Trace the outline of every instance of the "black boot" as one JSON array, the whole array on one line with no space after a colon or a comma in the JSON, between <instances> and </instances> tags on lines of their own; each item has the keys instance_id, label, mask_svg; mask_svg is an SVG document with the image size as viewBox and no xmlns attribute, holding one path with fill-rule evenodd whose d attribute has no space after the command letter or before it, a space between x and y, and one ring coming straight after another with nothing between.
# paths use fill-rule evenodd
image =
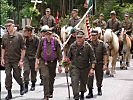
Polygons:
<instances>
[{"instance_id":1,"label":"black boot","mask_svg":"<svg viewBox=\"0 0 133 100\"><path fill-rule=\"evenodd\" d=\"M80 100L84 100L84 92L81 92L80 99Z\"/></svg>"},{"instance_id":2,"label":"black boot","mask_svg":"<svg viewBox=\"0 0 133 100\"><path fill-rule=\"evenodd\" d=\"M102 92L101 87L98 87L98 95L102 95Z\"/></svg>"},{"instance_id":3,"label":"black boot","mask_svg":"<svg viewBox=\"0 0 133 100\"><path fill-rule=\"evenodd\" d=\"M9 100L12 99L12 95L11 90L8 90L8 94L5 99L5 100Z\"/></svg>"},{"instance_id":4,"label":"black boot","mask_svg":"<svg viewBox=\"0 0 133 100\"><path fill-rule=\"evenodd\" d=\"M129 62L126 62L127 67L129 67Z\"/></svg>"},{"instance_id":5,"label":"black boot","mask_svg":"<svg viewBox=\"0 0 133 100\"><path fill-rule=\"evenodd\" d=\"M70 83L70 86L72 86L72 83Z\"/></svg>"},{"instance_id":6,"label":"black boot","mask_svg":"<svg viewBox=\"0 0 133 100\"><path fill-rule=\"evenodd\" d=\"M25 88L24 92L27 93L28 91L28 84L25 84Z\"/></svg>"},{"instance_id":7,"label":"black boot","mask_svg":"<svg viewBox=\"0 0 133 100\"><path fill-rule=\"evenodd\" d=\"M88 98L93 98L93 92L92 88L89 88L89 94L85 97Z\"/></svg>"},{"instance_id":8,"label":"black boot","mask_svg":"<svg viewBox=\"0 0 133 100\"><path fill-rule=\"evenodd\" d=\"M122 62L120 59L120 69L123 69Z\"/></svg>"},{"instance_id":9,"label":"black boot","mask_svg":"<svg viewBox=\"0 0 133 100\"><path fill-rule=\"evenodd\" d=\"M20 95L24 95L25 90L24 92L24 86L22 85L20 85Z\"/></svg>"},{"instance_id":10,"label":"black boot","mask_svg":"<svg viewBox=\"0 0 133 100\"><path fill-rule=\"evenodd\" d=\"M50 92L49 98L53 98L53 92Z\"/></svg>"},{"instance_id":11,"label":"black boot","mask_svg":"<svg viewBox=\"0 0 133 100\"><path fill-rule=\"evenodd\" d=\"M35 82L32 82L32 83L30 91L34 91L35 89Z\"/></svg>"},{"instance_id":12,"label":"black boot","mask_svg":"<svg viewBox=\"0 0 133 100\"><path fill-rule=\"evenodd\" d=\"M43 82L41 78L41 82L40 85L43 85Z\"/></svg>"}]
</instances>

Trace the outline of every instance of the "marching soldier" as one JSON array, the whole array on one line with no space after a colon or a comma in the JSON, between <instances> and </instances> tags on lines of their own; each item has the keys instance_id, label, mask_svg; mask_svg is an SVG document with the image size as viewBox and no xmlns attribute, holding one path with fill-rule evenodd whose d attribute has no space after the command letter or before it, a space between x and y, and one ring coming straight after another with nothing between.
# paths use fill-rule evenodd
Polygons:
<instances>
[{"instance_id":1,"label":"marching soldier","mask_svg":"<svg viewBox=\"0 0 133 100\"><path fill-rule=\"evenodd\" d=\"M50 32L49 28L46 33L45 31L45 37L41 39L41 40L38 47L36 58L36 63L35 68L37 72L38 66L38 62L40 63L42 78L43 78L44 94L44 100L50 100L48 99L53 97L53 87L56 74L56 70L57 60L59 61L59 65L58 70L60 72L62 71L61 64L62 58L62 54L60 45L57 39L53 37L53 35L51 34L53 34L51 30Z\"/></svg>"},{"instance_id":2,"label":"marching soldier","mask_svg":"<svg viewBox=\"0 0 133 100\"><path fill-rule=\"evenodd\" d=\"M64 55L66 56L67 53L69 49L71 44L76 40L76 29L72 28L74 29L71 29L70 34L72 34L71 38L69 40L64 49ZM67 38L69 37L68 35Z\"/></svg>"},{"instance_id":3,"label":"marching soldier","mask_svg":"<svg viewBox=\"0 0 133 100\"><path fill-rule=\"evenodd\" d=\"M49 29L48 25L45 25L41 27L41 29L40 36L41 34L40 40L45 37L45 33L48 31L45 31ZM39 66L39 70L41 82L40 85L43 85L43 80L41 72L41 68ZM40 66L41 66L40 62L39 65Z\"/></svg>"},{"instance_id":4,"label":"marching soldier","mask_svg":"<svg viewBox=\"0 0 133 100\"><path fill-rule=\"evenodd\" d=\"M99 19L94 20L93 23L96 27L101 27L101 29L105 29L106 27L106 22L102 19L104 19L104 14L102 12L99 16Z\"/></svg>"},{"instance_id":5,"label":"marching soldier","mask_svg":"<svg viewBox=\"0 0 133 100\"><path fill-rule=\"evenodd\" d=\"M13 76L17 82L20 86L20 95L23 95L24 93L24 88L22 79L21 74L21 70L23 66L23 60L25 53L25 48L26 48L23 37L21 34L21 33L15 31L14 28L13 23L14 25L14 20L10 19L8 19L5 26L6 26L7 30L8 33L4 34L2 38L2 50L1 61L1 65L5 67L6 78L5 81L5 86L8 91L8 95L6 96L5 100L10 100L12 97L12 91L11 93L12 85L12 68L13 70Z\"/></svg>"},{"instance_id":6,"label":"marching soldier","mask_svg":"<svg viewBox=\"0 0 133 100\"><path fill-rule=\"evenodd\" d=\"M25 93L28 92L29 77L30 72L31 74L31 83L32 81L31 89L29 90L34 91L35 89L36 78L35 63L35 57L39 41L39 39L36 35L32 34L32 28L33 30L32 26L26 25L24 32L25 39L26 43L26 51L24 59L24 74L23 72L24 77L25 89Z\"/></svg>"},{"instance_id":7,"label":"marching soldier","mask_svg":"<svg viewBox=\"0 0 133 100\"><path fill-rule=\"evenodd\" d=\"M70 49L68 53L68 58L70 59L72 66L70 72L72 84L72 88L74 97L75 100L79 100L79 92L81 92L81 94L80 99L83 100L84 98L84 93L86 90L86 88L87 78L90 70L90 75L91 75L95 74L93 73L93 69L91 68L94 68L95 64L95 57L94 52L90 44L86 41L85 41L84 37L84 33L80 30L81 31L78 31L76 36L76 40L72 45L71 43ZM79 87L79 83L80 81L80 85ZM89 65L93 64L92 65L92 66ZM80 86L80 91L79 89Z\"/></svg>"},{"instance_id":8,"label":"marching soldier","mask_svg":"<svg viewBox=\"0 0 133 100\"><path fill-rule=\"evenodd\" d=\"M49 26L48 25L44 25L43 27L42 25L41 32L41 38L44 38L45 37L45 33L46 33L48 29L49 31ZM40 85L43 85L43 82L41 74L41 68L39 66L39 70L41 82ZM60 42L59 38L57 34L54 33L52 34L53 36L54 37ZM41 66L41 64L38 65Z\"/></svg>"},{"instance_id":9,"label":"marching soldier","mask_svg":"<svg viewBox=\"0 0 133 100\"><path fill-rule=\"evenodd\" d=\"M67 26L70 26L75 27L78 23L80 21L80 17L78 15L78 9L73 9L72 12L72 18L70 18L68 23Z\"/></svg>"},{"instance_id":10,"label":"marching soldier","mask_svg":"<svg viewBox=\"0 0 133 100\"><path fill-rule=\"evenodd\" d=\"M92 40L91 45L94 51L96 57L96 61L95 68L92 70L95 70L96 79L98 90L98 95L102 95L102 90L101 90L103 78L103 71L107 69L107 51L105 45L102 41L98 39L98 31L96 30L92 30L91 34L92 38ZM93 84L94 76L89 76L87 85L88 85L89 90L89 94L85 97L88 98L93 98L93 90L92 92L93 88Z\"/></svg>"},{"instance_id":11,"label":"marching soldier","mask_svg":"<svg viewBox=\"0 0 133 100\"><path fill-rule=\"evenodd\" d=\"M111 11L110 16L111 14L111 19L108 20L107 23L106 29L112 29L112 31L116 33L118 35L121 29L121 25L120 21L116 18L116 12L115 11Z\"/></svg>"},{"instance_id":12,"label":"marching soldier","mask_svg":"<svg viewBox=\"0 0 133 100\"><path fill-rule=\"evenodd\" d=\"M56 22L55 19L51 14L50 16L51 11L50 8L46 8L45 12L46 10L46 15L45 15L41 18L40 23L41 26L48 25L52 31L55 27L56 26Z\"/></svg>"}]
</instances>

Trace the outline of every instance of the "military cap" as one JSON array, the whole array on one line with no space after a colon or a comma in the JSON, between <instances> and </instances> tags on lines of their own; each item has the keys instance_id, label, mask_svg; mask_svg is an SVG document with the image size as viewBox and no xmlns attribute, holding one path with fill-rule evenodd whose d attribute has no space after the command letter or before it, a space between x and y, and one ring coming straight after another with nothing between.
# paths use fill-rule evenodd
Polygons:
<instances>
[{"instance_id":1,"label":"military cap","mask_svg":"<svg viewBox=\"0 0 133 100\"><path fill-rule=\"evenodd\" d=\"M5 26L9 25L10 24L14 24L14 20L12 19L7 19Z\"/></svg>"},{"instance_id":2,"label":"military cap","mask_svg":"<svg viewBox=\"0 0 133 100\"><path fill-rule=\"evenodd\" d=\"M96 30L92 30L91 33L91 35L97 35L98 33L98 31Z\"/></svg>"},{"instance_id":3,"label":"military cap","mask_svg":"<svg viewBox=\"0 0 133 100\"><path fill-rule=\"evenodd\" d=\"M45 25L41 27L41 32L47 32L45 31L49 30L49 26L47 25Z\"/></svg>"},{"instance_id":4,"label":"military cap","mask_svg":"<svg viewBox=\"0 0 133 100\"><path fill-rule=\"evenodd\" d=\"M26 25L25 28L26 30L31 31L32 31L33 27L29 25Z\"/></svg>"},{"instance_id":5,"label":"military cap","mask_svg":"<svg viewBox=\"0 0 133 100\"><path fill-rule=\"evenodd\" d=\"M46 8L46 11L50 12L51 11L50 8Z\"/></svg>"},{"instance_id":6,"label":"military cap","mask_svg":"<svg viewBox=\"0 0 133 100\"><path fill-rule=\"evenodd\" d=\"M104 14L103 13L99 13L101 14L99 15L104 17Z\"/></svg>"},{"instance_id":7,"label":"military cap","mask_svg":"<svg viewBox=\"0 0 133 100\"><path fill-rule=\"evenodd\" d=\"M116 12L115 11L111 11L110 14L112 15L116 15Z\"/></svg>"},{"instance_id":8,"label":"military cap","mask_svg":"<svg viewBox=\"0 0 133 100\"><path fill-rule=\"evenodd\" d=\"M78 13L78 9L74 9L71 11L74 11Z\"/></svg>"},{"instance_id":9,"label":"military cap","mask_svg":"<svg viewBox=\"0 0 133 100\"><path fill-rule=\"evenodd\" d=\"M51 31L48 25L44 25L43 27L42 25L41 32L45 32L52 33L52 29Z\"/></svg>"},{"instance_id":10,"label":"military cap","mask_svg":"<svg viewBox=\"0 0 133 100\"><path fill-rule=\"evenodd\" d=\"M77 31L76 37L83 37L84 36L84 32L82 30L78 30L80 31Z\"/></svg>"},{"instance_id":11,"label":"military cap","mask_svg":"<svg viewBox=\"0 0 133 100\"><path fill-rule=\"evenodd\" d=\"M127 13L125 13L124 16L127 17L130 15Z\"/></svg>"},{"instance_id":12,"label":"military cap","mask_svg":"<svg viewBox=\"0 0 133 100\"><path fill-rule=\"evenodd\" d=\"M72 28L70 32L72 34L76 32L76 29L74 28Z\"/></svg>"}]
</instances>

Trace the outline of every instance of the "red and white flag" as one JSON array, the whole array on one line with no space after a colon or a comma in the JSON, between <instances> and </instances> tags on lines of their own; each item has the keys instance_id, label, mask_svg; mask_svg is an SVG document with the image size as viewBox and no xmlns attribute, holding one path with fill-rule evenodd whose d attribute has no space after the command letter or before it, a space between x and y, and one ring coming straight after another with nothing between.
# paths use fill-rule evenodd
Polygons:
<instances>
[{"instance_id":1,"label":"red and white flag","mask_svg":"<svg viewBox=\"0 0 133 100\"><path fill-rule=\"evenodd\" d=\"M88 33L88 40L92 39L91 38L90 31L90 26L89 22L88 15L86 15L86 25Z\"/></svg>"}]
</instances>

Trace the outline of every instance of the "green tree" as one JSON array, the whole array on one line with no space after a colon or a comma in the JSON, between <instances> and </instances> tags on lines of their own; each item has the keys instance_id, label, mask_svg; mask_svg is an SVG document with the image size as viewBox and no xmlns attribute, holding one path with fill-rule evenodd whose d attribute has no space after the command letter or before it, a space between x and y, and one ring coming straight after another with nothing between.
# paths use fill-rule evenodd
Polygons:
<instances>
[{"instance_id":1,"label":"green tree","mask_svg":"<svg viewBox=\"0 0 133 100\"><path fill-rule=\"evenodd\" d=\"M9 16L8 13L12 13L15 9L16 8L11 5L9 7L7 0L0 0L1 8L0 17L1 15L0 20L0 24L3 25L4 25L7 19L10 18L10 14Z\"/></svg>"}]
</instances>

